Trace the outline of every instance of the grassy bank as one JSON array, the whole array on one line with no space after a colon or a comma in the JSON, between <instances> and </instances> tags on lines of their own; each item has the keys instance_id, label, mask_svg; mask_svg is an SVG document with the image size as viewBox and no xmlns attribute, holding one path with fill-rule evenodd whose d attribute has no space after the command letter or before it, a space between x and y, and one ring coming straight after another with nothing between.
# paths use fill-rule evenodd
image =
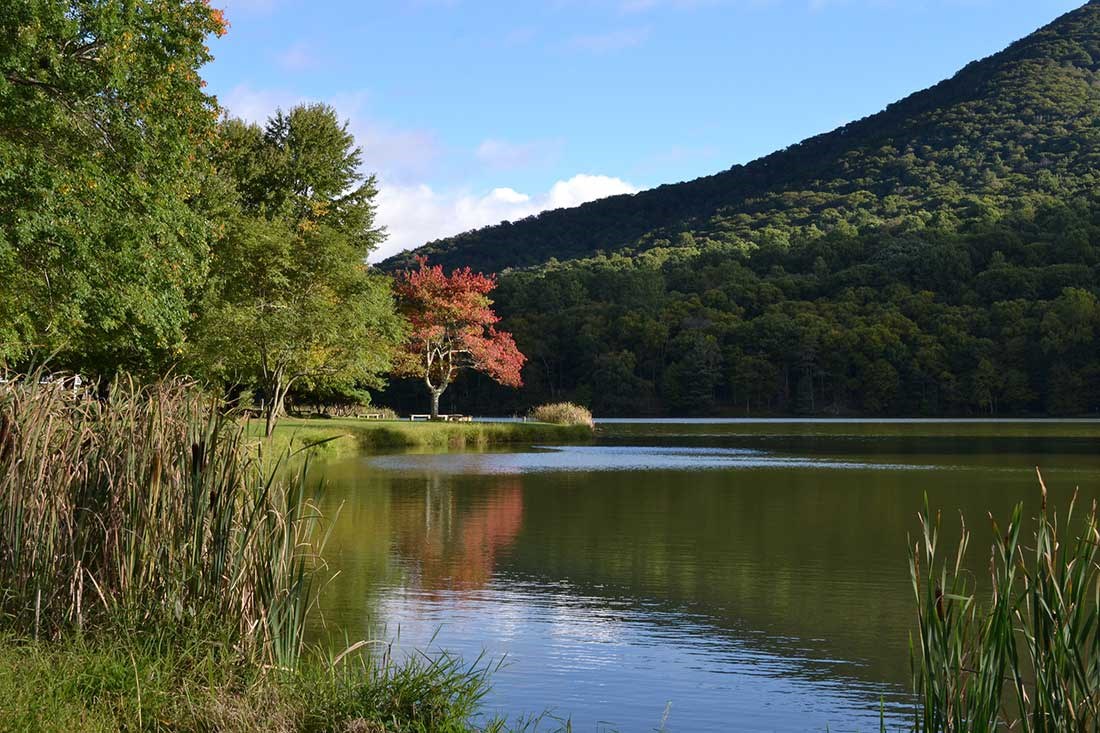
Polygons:
<instances>
[{"instance_id":1,"label":"grassy bank","mask_svg":"<svg viewBox=\"0 0 1100 733\"><path fill-rule=\"evenodd\" d=\"M0 730L83 731L335 731L354 733L473 730L470 720L486 688L486 667L468 667L446 656L395 662L371 644L338 658L304 644L304 630L321 586L330 578L322 557L327 523L316 507L305 465L293 471L254 456L237 421L226 418L196 386L180 381L143 387L122 381L111 386L107 400L89 399L32 375L24 381L0 385Z\"/></svg>"},{"instance_id":2,"label":"grassy bank","mask_svg":"<svg viewBox=\"0 0 1100 733\"><path fill-rule=\"evenodd\" d=\"M456 450L511 444L560 443L585 441L593 437L592 429L582 425L567 426L533 422L480 422L458 423L442 422L378 421L352 418L314 419L283 418L279 421L267 447L269 453L280 453L290 449L294 450L325 440L330 441L314 449L317 455L330 458L362 451L394 449ZM261 437L263 432L263 421L251 420L246 428L248 436Z\"/></svg>"},{"instance_id":3,"label":"grassy bank","mask_svg":"<svg viewBox=\"0 0 1100 733\"><path fill-rule=\"evenodd\" d=\"M119 731L147 731L251 733L255 731L294 732L382 733L386 731L474 731L471 721L487 687L488 666L470 667L452 657L440 656L430 660L414 658L397 665L380 656L352 656L335 664L318 655L309 656L292 669L270 669L242 663L233 648L206 634L187 637L156 636L124 628L116 634L38 642L0 636L0 730L111 733ZM500 722L480 724L476 730L500 730Z\"/></svg>"}]
</instances>

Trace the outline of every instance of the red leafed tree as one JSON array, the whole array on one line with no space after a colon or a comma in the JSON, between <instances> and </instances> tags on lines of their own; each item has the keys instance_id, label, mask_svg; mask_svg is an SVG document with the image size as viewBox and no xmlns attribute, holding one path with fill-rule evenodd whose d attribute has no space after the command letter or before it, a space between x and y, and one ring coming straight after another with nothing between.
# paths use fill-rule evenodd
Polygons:
<instances>
[{"instance_id":1,"label":"red leafed tree","mask_svg":"<svg viewBox=\"0 0 1100 733\"><path fill-rule=\"evenodd\" d=\"M396 376L422 378L431 395L431 417L438 418L440 397L462 369L476 370L507 386L522 387L521 370L526 358L517 348L511 334L494 328L500 319L492 309L492 300L487 296L497 285L494 277L472 272L469 268L457 269L448 277L440 266L429 266L426 258L420 257L419 269L402 272L397 276L396 291L400 310L410 325L410 335L394 362Z\"/></svg>"}]
</instances>

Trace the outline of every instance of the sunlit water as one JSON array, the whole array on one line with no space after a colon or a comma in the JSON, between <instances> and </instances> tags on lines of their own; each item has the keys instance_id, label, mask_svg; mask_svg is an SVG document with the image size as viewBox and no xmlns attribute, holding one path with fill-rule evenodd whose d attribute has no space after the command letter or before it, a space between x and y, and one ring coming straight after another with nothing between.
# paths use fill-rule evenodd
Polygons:
<instances>
[{"instance_id":1,"label":"sunlit water","mask_svg":"<svg viewBox=\"0 0 1100 733\"><path fill-rule=\"evenodd\" d=\"M513 718L548 711L579 730L760 731L877 731L881 709L891 729L901 729L910 713L908 637L913 611L906 562L907 535L913 532L924 495L949 518L962 511L978 525L989 510L1006 515L1016 501L1037 502L1034 466L1041 465L1055 501L1066 500L1077 484L1088 497L1100 494L1100 466L1091 424L931 426L927 423L694 423L610 425L597 444L490 452L364 456L324 467L329 508L342 505L327 552L340 574L324 593L326 633L337 639L395 638L398 650L445 649L468 658L505 659L484 709ZM974 565L980 571L984 553L975 549ZM989 538L975 532L976 549Z\"/></svg>"}]
</instances>

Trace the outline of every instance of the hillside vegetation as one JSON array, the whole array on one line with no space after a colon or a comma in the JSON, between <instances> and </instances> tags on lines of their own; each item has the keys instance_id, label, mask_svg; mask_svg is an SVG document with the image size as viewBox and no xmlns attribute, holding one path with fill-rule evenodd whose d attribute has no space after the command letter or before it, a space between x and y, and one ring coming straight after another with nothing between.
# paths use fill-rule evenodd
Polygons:
<instances>
[{"instance_id":1,"label":"hillside vegetation","mask_svg":"<svg viewBox=\"0 0 1100 733\"><path fill-rule=\"evenodd\" d=\"M913 222L949 224L1029 209L1043 201L1092 192L1096 184L1100 130L1095 124L1100 107L1096 73L1100 66L1100 5L1091 2L993 56L971 64L950 79L908 97L877 114L713 176L555 211L429 243L415 251L447 267L467 266L489 272L611 252L634 253L648 249L691 245L684 233L698 243L765 244L836 231ZM413 255L405 252L383 263L388 270L411 263Z\"/></svg>"},{"instance_id":2,"label":"hillside vegetation","mask_svg":"<svg viewBox=\"0 0 1100 733\"><path fill-rule=\"evenodd\" d=\"M1100 363L1096 356L1100 219L1096 198L1100 127L1100 4L1090 3L989 58L969 65L954 77L858 122L714 176L558 211L432 243L416 251L439 263L502 272L497 300L504 322L529 360L521 403L570 399L588 404L598 414L662 413L921 414L1079 414L1100 408ZM469 393L499 402L507 396L475 383ZM383 263L388 269L404 266L407 255Z\"/></svg>"}]
</instances>

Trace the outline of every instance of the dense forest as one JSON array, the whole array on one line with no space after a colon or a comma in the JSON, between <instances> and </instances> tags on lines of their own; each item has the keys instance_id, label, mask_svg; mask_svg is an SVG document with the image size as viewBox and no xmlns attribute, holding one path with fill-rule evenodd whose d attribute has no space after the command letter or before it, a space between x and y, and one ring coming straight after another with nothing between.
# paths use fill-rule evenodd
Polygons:
<instances>
[{"instance_id":1,"label":"dense forest","mask_svg":"<svg viewBox=\"0 0 1100 733\"><path fill-rule=\"evenodd\" d=\"M952 78L860 121L715 176L557 211L428 244L416 252L448 266L468 265L501 274L497 301L504 323L528 358L523 392L511 395L473 379L453 393L470 410L490 410L566 398L588 403L597 414L796 414L945 415L1084 414L1100 410L1100 303L1100 203L1097 199L1100 146L1100 3L1090 3L991 57L969 65ZM383 269L401 269L410 261L408 253L383 263ZM399 386L387 398L404 401Z\"/></svg>"}]
</instances>

